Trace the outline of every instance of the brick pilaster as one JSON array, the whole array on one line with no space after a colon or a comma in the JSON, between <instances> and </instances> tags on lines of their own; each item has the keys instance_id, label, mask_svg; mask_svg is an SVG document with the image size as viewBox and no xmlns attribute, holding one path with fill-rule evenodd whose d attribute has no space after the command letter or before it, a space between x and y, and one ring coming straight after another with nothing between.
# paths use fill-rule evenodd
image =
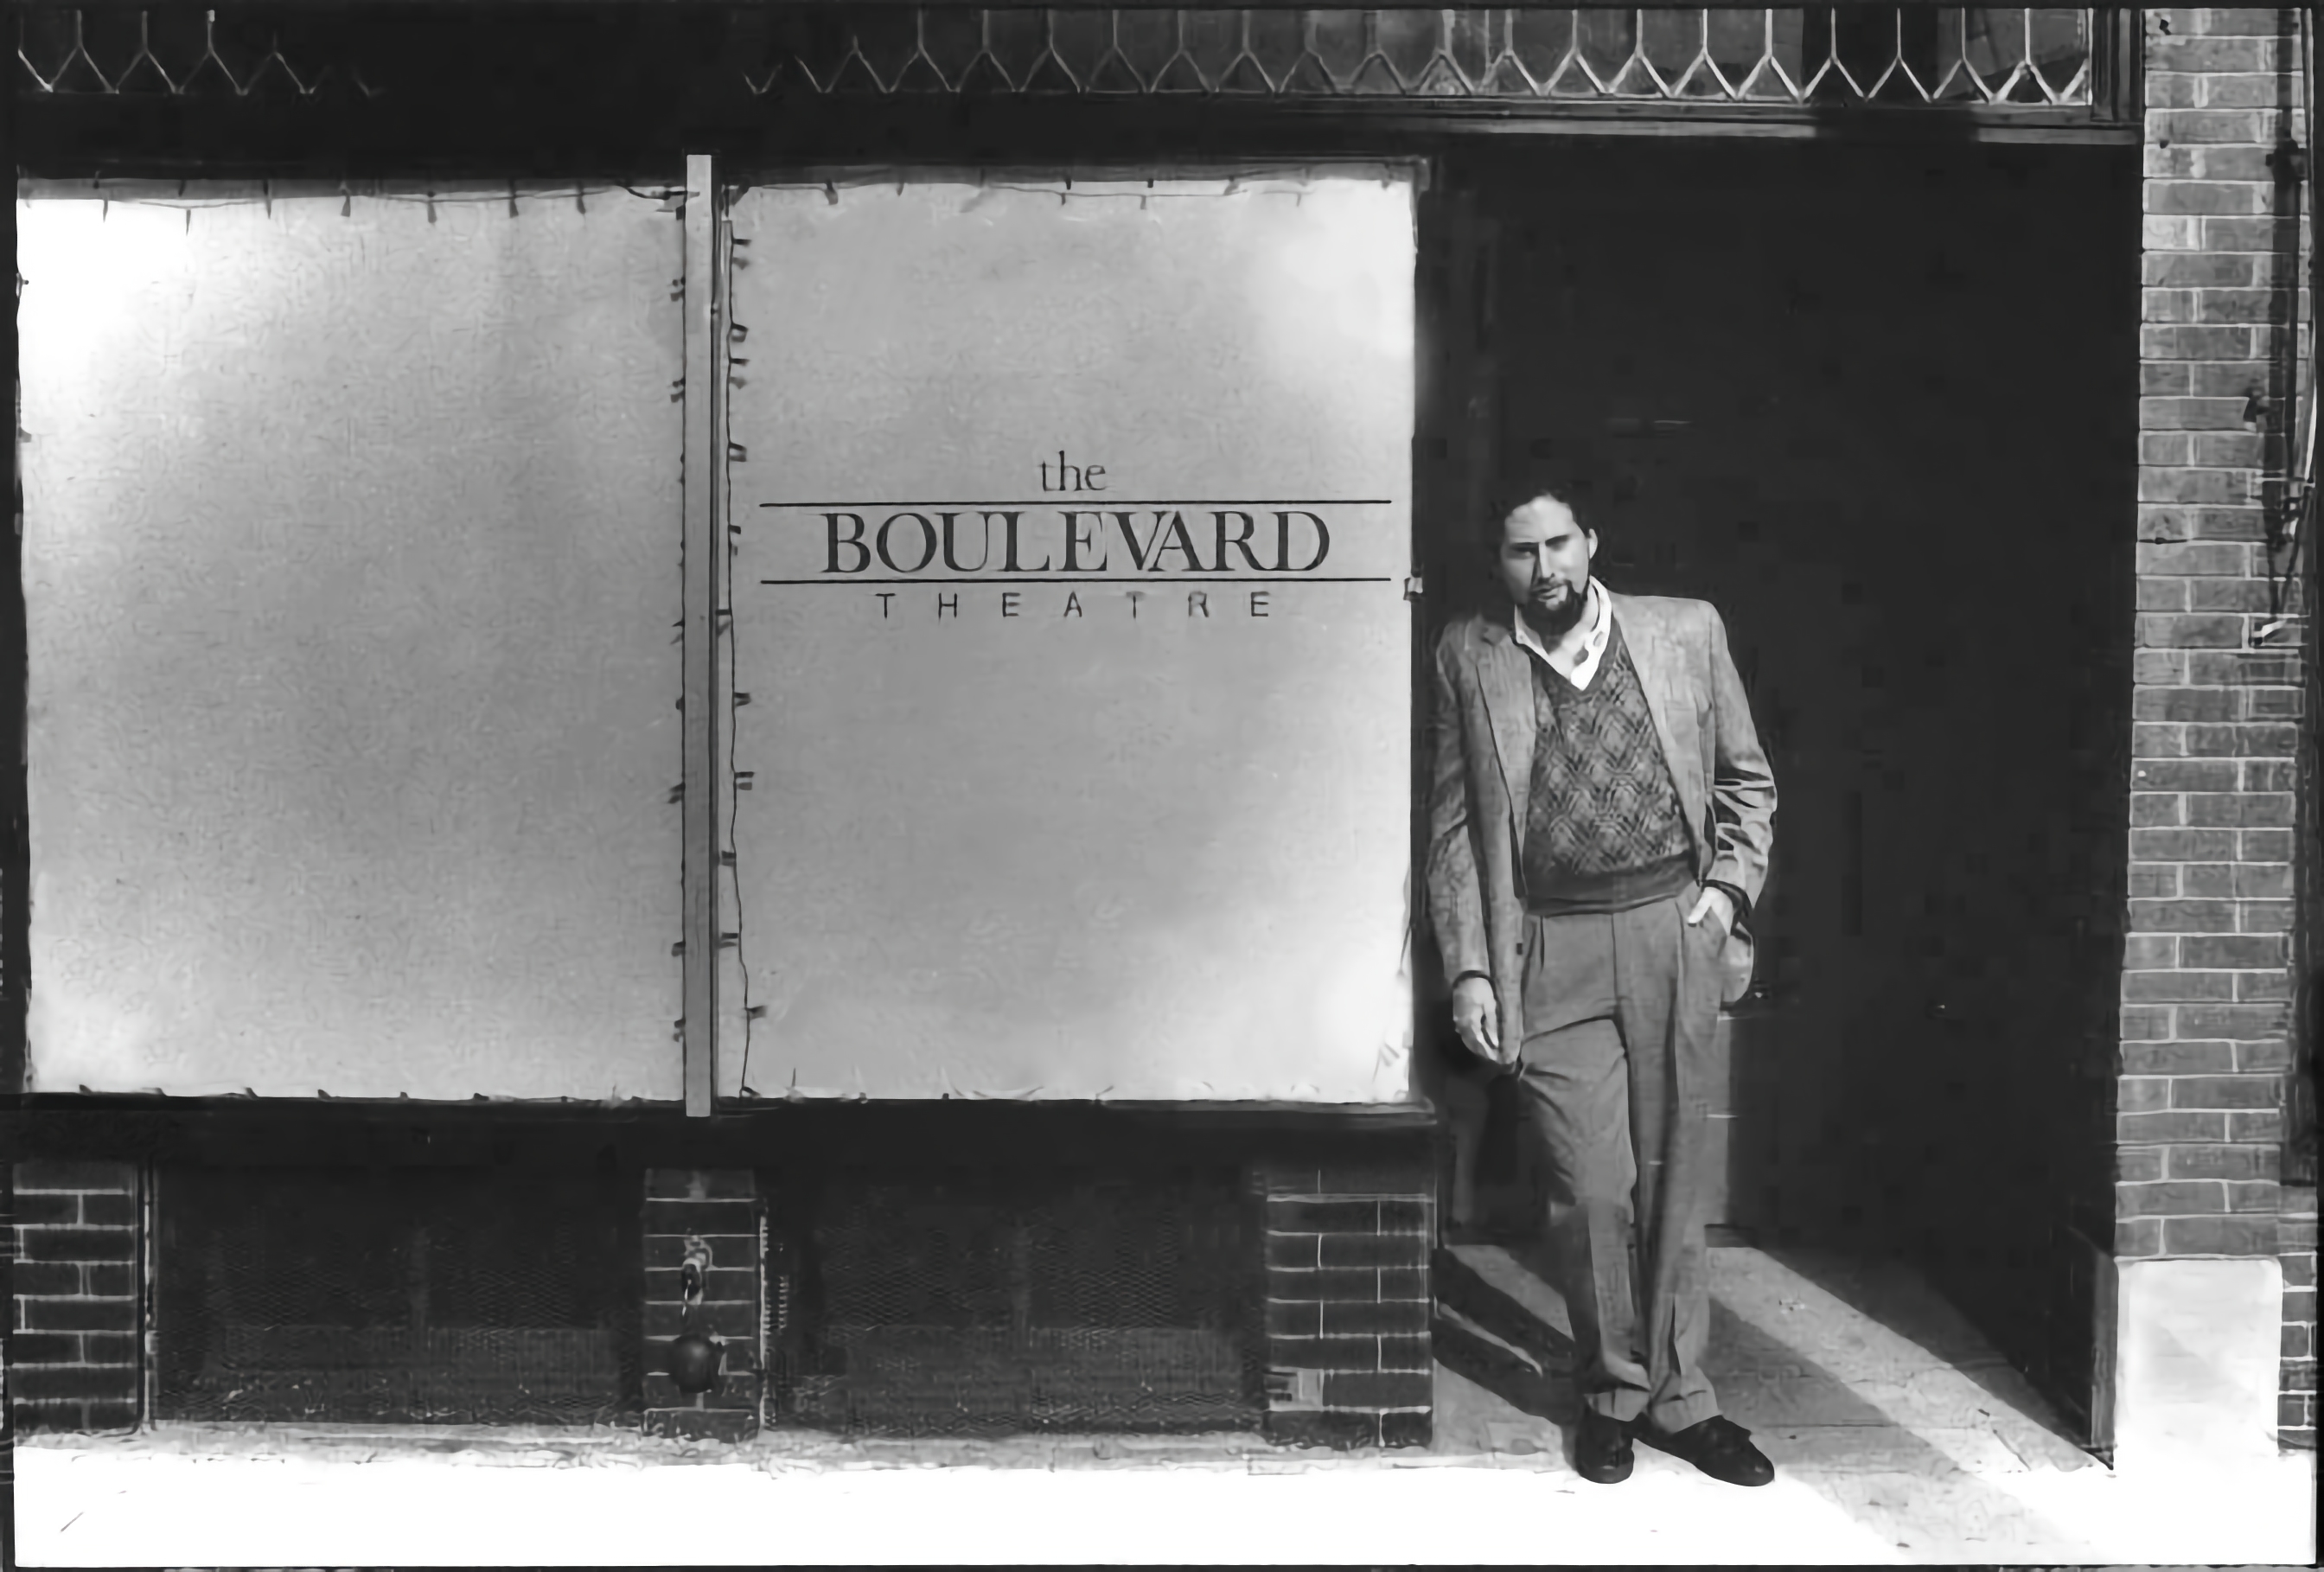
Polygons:
<instances>
[{"instance_id":1,"label":"brick pilaster","mask_svg":"<svg viewBox=\"0 0 2324 1572\"><path fill-rule=\"evenodd\" d=\"M141 1418L138 1175L134 1164L119 1162L31 1161L14 1165L14 1329L8 1345L7 1391L14 1425L18 1431L112 1429L134 1427Z\"/></svg>"},{"instance_id":2,"label":"brick pilaster","mask_svg":"<svg viewBox=\"0 0 2324 1572\"><path fill-rule=\"evenodd\" d=\"M18 1243L15 1230L14 1166L0 1162L0 1289L10 1301L7 1319L0 1322L0 1498L14 1503L15 1425L13 1409L13 1371L15 1332L14 1290ZM14 1566L15 1559L13 1524L0 1525L0 1564Z\"/></svg>"},{"instance_id":3,"label":"brick pilaster","mask_svg":"<svg viewBox=\"0 0 2324 1572\"><path fill-rule=\"evenodd\" d=\"M1431 1435L1433 1400L1429 1263L1434 1228L1432 1168L1423 1160L1407 1165L1263 1166L1253 1173L1265 1207L1268 1396L1266 1433L1275 1440L1341 1447L1425 1445Z\"/></svg>"},{"instance_id":4,"label":"brick pilaster","mask_svg":"<svg viewBox=\"0 0 2324 1572\"><path fill-rule=\"evenodd\" d=\"M2292 402L2301 386L2304 193L2279 183L2280 140L2301 135L2294 46L2271 9L2144 12L2147 78L2138 572L2129 919L2123 993L2116 1246L2120 1256L2268 1255L2276 1253L2284 1074L2290 1063L2296 754L2301 704L2297 585L2270 600L2288 558L2269 547L2270 513L2281 502Z\"/></svg>"},{"instance_id":5,"label":"brick pilaster","mask_svg":"<svg viewBox=\"0 0 2324 1572\"><path fill-rule=\"evenodd\" d=\"M2280 1247L2283 1275L2283 1343L2279 1402L2279 1422L2282 1438L2292 1445L2315 1447L2317 1365L2315 1277L2317 1252L2317 1192L2311 1188L2285 1191L2282 1213Z\"/></svg>"},{"instance_id":6,"label":"brick pilaster","mask_svg":"<svg viewBox=\"0 0 2324 1572\"><path fill-rule=\"evenodd\" d=\"M652 1169L645 1172L644 1231L646 1295L643 1317L645 1428L649 1433L741 1440L755 1434L759 1424L759 1235L755 1177L750 1170ZM695 1329L719 1334L728 1340L718 1382L709 1392L696 1396L680 1392L668 1373L669 1343L687 1329L680 1276L687 1253L696 1242L708 1249L711 1262Z\"/></svg>"}]
</instances>

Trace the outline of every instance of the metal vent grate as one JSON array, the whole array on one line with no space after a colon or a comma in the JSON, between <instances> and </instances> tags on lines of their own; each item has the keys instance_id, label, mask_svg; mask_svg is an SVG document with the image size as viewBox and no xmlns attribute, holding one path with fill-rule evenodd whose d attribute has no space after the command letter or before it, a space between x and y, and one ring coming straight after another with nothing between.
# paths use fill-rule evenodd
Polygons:
<instances>
[{"instance_id":1,"label":"metal vent grate","mask_svg":"<svg viewBox=\"0 0 2324 1572\"><path fill-rule=\"evenodd\" d=\"M841 1179L826 1183L799 1211L802 1322L787 1337L777 1372L787 1419L811 1426L907 1434L1249 1428L1259 1418L1255 1247L1233 1176L1112 1181L1065 1175L1006 1187L981 1175L954 1182Z\"/></svg>"},{"instance_id":2,"label":"metal vent grate","mask_svg":"<svg viewBox=\"0 0 2324 1572\"><path fill-rule=\"evenodd\" d=\"M631 1274L622 1269L621 1229L613 1196L594 1178L521 1178L491 1170L165 1170L157 1189L161 1231L155 1316L158 1336L157 1406L162 1417L196 1419L572 1423L615 1419L637 1381L623 1355L635 1340Z\"/></svg>"}]
</instances>

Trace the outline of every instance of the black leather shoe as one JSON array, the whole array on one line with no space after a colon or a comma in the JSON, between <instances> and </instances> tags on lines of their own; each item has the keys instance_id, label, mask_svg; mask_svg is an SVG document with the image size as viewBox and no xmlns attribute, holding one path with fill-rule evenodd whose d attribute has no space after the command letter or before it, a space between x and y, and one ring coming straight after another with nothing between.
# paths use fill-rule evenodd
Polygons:
<instances>
[{"instance_id":1,"label":"black leather shoe","mask_svg":"<svg viewBox=\"0 0 2324 1572\"><path fill-rule=\"evenodd\" d=\"M1629 1478L1636 1460L1629 1427L1624 1422L1585 1408L1582 1412L1575 1445L1575 1466L1583 1479L1600 1484L1618 1484Z\"/></svg>"},{"instance_id":2,"label":"black leather shoe","mask_svg":"<svg viewBox=\"0 0 2324 1572\"><path fill-rule=\"evenodd\" d=\"M1770 1483L1775 1475L1772 1462L1748 1439L1749 1432L1721 1415L1665 1435L1643 1425L1637 1431L1637 1439L1688 1462L1711 1477L1738 1486L1760 1486Z\"/></svg>"}]
</instances>

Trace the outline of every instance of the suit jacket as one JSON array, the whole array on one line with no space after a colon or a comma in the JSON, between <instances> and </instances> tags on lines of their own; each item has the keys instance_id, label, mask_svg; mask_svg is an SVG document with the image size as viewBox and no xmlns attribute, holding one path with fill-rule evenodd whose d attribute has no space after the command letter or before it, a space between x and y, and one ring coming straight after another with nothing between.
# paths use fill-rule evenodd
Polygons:
<instances>
[{"instance_id":1,"label":"suit jacket","mask_svg":"<svg viewBox=\"0 0 2324 1572\"><path fill-rule=\"evenodd\" d=\"M1462 618L1443 630L1433 660L1434 749L1425 880L1428 912L1449 979L1480 972L1494 984L1504 1052L1523 1041L1521 948L1526 911L1521 863L1536 734L1533 659L1515 639L1511 608ZM1707 602L1609 593L1607 601L1631 654L1686 821L1701 879L1733 883L1756 903L1763 885L1773 837L1775 790L1717 610ZM1753 938L1740 915L1723 957L1725 1001L1731 1003L1748 990L1755 957Z\"/></svg>"}]
</instances>

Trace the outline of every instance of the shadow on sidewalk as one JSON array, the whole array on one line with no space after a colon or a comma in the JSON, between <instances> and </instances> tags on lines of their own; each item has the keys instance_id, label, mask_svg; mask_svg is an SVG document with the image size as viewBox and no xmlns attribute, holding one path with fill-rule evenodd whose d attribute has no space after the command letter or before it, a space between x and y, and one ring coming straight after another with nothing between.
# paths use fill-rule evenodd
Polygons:
<instances>
[{"instance_id":1,"label":"shadow on sidewalk","mask_svg":"<svg viewBox=\"0 0 2324 1572\"><path fill-rule=\"evenodd\" d=\"M1440 1253L1434 1270L1439 1308L1433 1324L1436 1360L1441 1365L1471 1382L1515 1410L1566 1429L1579 1421L1579 1401L1572 1376L1574 1351L1571 1339L1450 1251Z\"/></svg>"},{"instance_id":2,"label":"shadow on sidewalk","mask_svg":"<svg viewBox=\"0 0 2324 1572\"><path fill-rule=\"evenodd\" d=\"M1745 1427L1782 1471L1849 1517L1916 1555L1988 1559L2019 1551L2054 1557L2071 1541L2015 1496L1981 1475L2041 1466L2004 1438L2004 1428L2024 1435L2015 1398L2005 1398L2006 1419L1971 1402L1972 1388L1940 1382L1932 1393L1910 1373L1877 1386L1884 1401L1875 1401L1818 1355L1862 1364L1867 1321L1877 1318L1835 1291L1838 1308L1803 1308L1798 1326L1760 1326L1713 1292L1707 1366L1726 1413ZM1484 1438L1532 1429L1540 1447L1569 1456L1580 1407L1572 1376L1576 1352L1570 1336L1543 1310L1554 1296L1538 1292L1539 1260L1496 1262L1490 1277L1450 1250L1437 1262L1436 1354L1443 1372L1475 1386L1499 1414L1476 1413L1453 1445L1464 1452ZM1900 1336L1943 1326L1944 1308L1916 1308L1897 1299L1911 1284L1877 1285L1858 1294L1897 1318ZM1929 1352L1990 1361L1991 1350L1945 1334Z\"/></svg>"},{"instance_id":3,"label":"shadow on sidewalk","mask_svg":"<svg viewBox=\"0 0 2324 1572\"><path fill-rule=\"evenodd\" d=\"M2097 1460L2032 1381L2008 1362L1955 1306L1930 1285L1922 1272L1902 1255L1868 1255L1807 1245L1784 1244L1765 1247L1759 1253L1971 1382L2012 1415L2044 1433L2042 1462L2066 1468L2095 1465Z\"/></svg>"}]
</instances>

